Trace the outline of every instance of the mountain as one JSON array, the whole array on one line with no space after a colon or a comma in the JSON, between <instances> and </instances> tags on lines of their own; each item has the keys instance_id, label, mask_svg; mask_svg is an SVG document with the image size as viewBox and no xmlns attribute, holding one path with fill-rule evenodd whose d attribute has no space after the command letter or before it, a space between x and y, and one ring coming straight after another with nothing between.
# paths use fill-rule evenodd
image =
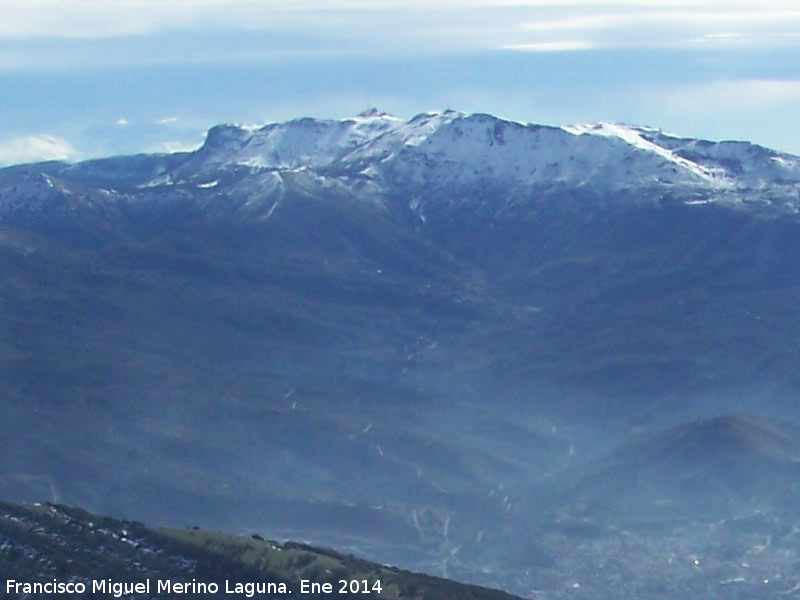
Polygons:
<instances>
[{"instance_id":1,"label":"mountain","mask_svg":"<svg viewBox=\"0 0 800 600\"><path fill-rule=\"evenodd\" d=\"M291 542L283 543L265 539L257 534L239 537L194 528L182 530L154 530L137 521L121 521L65 506L48 504L19 505L0 503L0 572L4 580L3 598L112 597L139 598L168 598L187 593L194 597L235 598L239 597L282 598L291 593L302 598L324 598L343 597L475 600L514 600L514 596L498 591L475 587L372 563L326 549ZM25 591L37 584L44 585L44 593Z\"/></svg>"},{"instance_id":2,"label":"mountain","mask_svg":"<svg viewBox=\"0 0 800 600\"><path fill-rule=\"evenodd\" d=\"M261 127L217 126L197 152L23 165L0 170L0 493L12 501L50 501L163 526L187 523L238 533L258 531L276 539L304 539L384 562L535 596L533 589L575 595L570 578L630 534L653 552L580 593L613 593L621 572L642 583L649 557L700 543L696 531L719 522L726 510L768 500L765 513L791 532L786 507L795 477L790 460L766 455L753 463L775 471L761 485L777 495L757 495L759 480L733 488L716 475L759 453L736 451L728 462L679 449L695 436L719 453L739 429L739 417L705 429L727 414L746 414L748 437L776 440L753 423L781 422L788 432L797 423L800 265L800 159L750 144L685 139L648 128L616 124L558 127L515 123L487 115L431 112L406 121L373 111L342 121L303 119ZM619 519L626 507L643 513L694 469L711 483L695 501L673 503L654 538L648 522ZM644 482L664 477L652 494L604 484L616 471ZM730 503L701 501L731 488ZM756 540L731 525L737 544ZM591 538L553 526L558 519ZM680 428L698 432L668 443Z\"/></svg>"},{"instance_id":3,"label":"mountain","mask_svg":"<svg viewBox=\"0 0 800 600\"><path fill-rule=\"evenodd\" d=\"M282 197L293 192L358 195L360 201L402 210L424 221L429 212L457 208L467 200L495 216L526 211L548 196L565 194L596 200L614 194L651 202L680 201L693 205L712 203L739 206L755 201L783 213L797 210L796 186L800 180L800 159L744 142L716 142L679 138L656 129L605 123L583 126L553 127L505 121L489 115L466 115L452 111L419 115L407 122L374 110L344 121L302 119L259 127L223 125L210 129L205 144L196 153L105 159L68 166L58 162L39 169L27 166L4 170L2 207L5 218L31 210L78 210L80 206L109 211L134 208L162 199L163 204L188 204L198 211L240 212L256 218L268 218L281 204ZM451 197L444 204L441 194Z\"/></svg>"},{"instance_id":4,"label":"mountain","mask_svg":"<svg viewBox=\"0 0 800 600\"><path fill-rule=\"evenodd\" d=\"M664 431L641 435L628 442L608 456L571 471L568 476L571 481L561 503L561 509L571 506L583 507L578 512L590 518L592 513L601 515L605 521L612 512L621 523L667 521L689 515L696 519L716 520L761 512L772 515L795 512L792 501L800 484L800 426L745 415L724 415L674 427Z\"/></svg>"},{"instance_id":5,"label":"mountain","mask_svg":"<svg viewBox=\"0 0 800 600\"><path fill-rule=\"evenodd\" d=\"M658 431L638 433L606 454L552 474L538 491L528 496L514 511L515 518L493 534L500 539L515 539L502 563L509 572L524 572L542 593L558 598L671 597L695 597L727 599L748 597L777 598L792 593L797 582L792 565L800 554L797 532L798 513L795 500L800 479L800 426L736 413L695 421Z\"/></svg>"}]
</instances>

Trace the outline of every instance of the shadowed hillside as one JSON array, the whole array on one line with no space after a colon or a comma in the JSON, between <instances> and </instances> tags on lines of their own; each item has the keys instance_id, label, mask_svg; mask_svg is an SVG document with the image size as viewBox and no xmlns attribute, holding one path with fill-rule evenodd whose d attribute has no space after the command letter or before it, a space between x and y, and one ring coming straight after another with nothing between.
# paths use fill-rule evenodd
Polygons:
<instances>
[{"instance_id":1,"label":"shadowed hillside","mask_svg":"<svg viewBox=\"0 0 800 600\"><path fill-rule=\"evenodd\" d=\"M152 593L125 593L126 598L170 598L179 592L158 592L158 581L207 585L201 588L188 588L193 597L232 598L238 583L243 587L237 594L252 597L256 589L282 590L274 593L256 593L261 598L283 597L288 593L304 598L396 598L414 600L513 600L511 595L375 564L333 551L290 542L282 543L266 540L258 534L242 537L193 529L181 530L153 530L140 523L97 516L75 508L49 504L19 505L0 503L0 575L6 584L8 580L26 583L62 582L83 583L89 589L86 594L66 594L67 597L104 597L113 595L111 583L148 584ZM309 583L330 584L335 591L328 593L303 593L302 580ZM7 584L0 593L3 598L29 598L23 591L9 593ZM219 594L193 593L193 589L207 590L210 583L218 584ZM97 592L96 583L105 581L109 587ZM59 593L34 595L47 598L64 597ZM356 581L357 593L351 593L350 581ZM342 580L347 582L346 594L340 593Z\"/></svg>"}]
</instances>

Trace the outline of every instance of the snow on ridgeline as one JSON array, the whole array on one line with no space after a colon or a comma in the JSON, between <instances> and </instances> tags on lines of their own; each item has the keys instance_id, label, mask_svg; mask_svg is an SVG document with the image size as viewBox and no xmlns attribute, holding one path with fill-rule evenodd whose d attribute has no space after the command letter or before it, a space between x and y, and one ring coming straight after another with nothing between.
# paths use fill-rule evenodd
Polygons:
<instances>
[{"instance_id":1,"label":"snow on ridgeline","mask_svg":"<svg viewBox=\"0 0 800 600\"><path fill-rule=\"evenodd\" d=\"M653 142L642 135L649 129L633 127L624 124L612 123L598 123L586 125L575 125L563 126L563 130L578 136L585 135L595 135L618 139L626 143L633 148L661 157L666 161L670 162L703 180L713 185L724 187L734 187L734 183L721 168L709 168L682 157L672 151Z\"/></svg>"},{"instance_id":2,"label":"snow on ridgeline","mask_svg":"<svg viewBox=\"0 0 800 600\"><path fill-rule=\"evenodd\" d=\"M319 168L327 166L348 153L401 123L400 119L375 111L368 111L350 119L340 120L320 120L307 117L282 123L271 123L258 128L235 125L219 125L209 130L206 141L197 154L205 166L220 166L232 163L249 166L266 168L295 169L304 167Z\"/></svg>"},{"instance_id":3,"label":"snow on ridgeline","mask_svg":"<svg viewBox=\"0 0 800 600\"><path fill-rule=\"evenodd\" d=\"M654 185L677 185L717 192L741 189L757 189L772 185L793 186L800 183L800 159L744 142L713 142L673 136L656 129L609 123L556 127L515 122L484 114L468 115L453 111L424 113L405 121L373 109L346 120L299 119L256 127L221 125L210 129L205 143L181 168L185 175L206 172L205 182L215 180L214 169L241 166L259 170L308 170L337 175L360 175L381 184L407 183L413 186L472 186L479 182L514 188L560 183L575 186L589 185L612 189Z\"/></svg>"},{"instance_id":4,"label":"snow on ridgeline","mask_svg":"<svg viewBox=\"0 0 800 600\"><path fill-rule=\"evenodd\" d=\"M735 179L739 187L752 188L759 188L772 185L796 185L800 180L800 157L778 152L746 141L728 141L714 142L700 139L684 138L655 129L642 131L644 137L686 159L708 166L722 168Z\"/></svg>"}]
</instances>

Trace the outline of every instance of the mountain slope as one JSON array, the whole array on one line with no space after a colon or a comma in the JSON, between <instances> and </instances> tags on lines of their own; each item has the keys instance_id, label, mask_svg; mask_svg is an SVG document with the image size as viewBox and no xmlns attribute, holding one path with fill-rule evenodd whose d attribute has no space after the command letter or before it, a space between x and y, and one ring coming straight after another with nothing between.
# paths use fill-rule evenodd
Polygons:
<instances>
[{"instance_id":1,"label":"mountain slope","mask_svg":"<svg viewBox=\"0 0 800 600\"><path fill-rule=\"evenodd\" d=\"M612 513L623 522L659 522L688 516L700 520L716 520L760 512L772 515L793 512L792 501L800 484L800 426L760 419L745 415L726 415L682 425L629 442L607 457L575 470L568 475L572 481L564 498L564 505L583 506L584 515L598 514L606 521Z\"/></svg>"},{"instance_id":2,"label":"mountain slope","mask_svg":"<svg viewBox=\"0 0 800 600\"><path fill-rule=\"evenodd\" d=\"M680 139L652 129L612 124L560 128L509 122L489 116L444 112L403 121L375 112L340 121L299 120L257 128L219 126L197 152L21 166L0 170L0 457L0 493L11 500L51 499L103 513L174 526L176 516L206 527L312 541L378 560L529 593L538 583L524 562L550 556L536 542L555 478L581 464L598 465L621 441L736 412L795 423L800 381L795 363L800 336L800 236L797 158L747 144ZM606 506L591 526L607 532L619 516ZM572 583L558 577L549 588L569 595ZM697 466L712 475L721 465L710 460ZM791 483L775 478L775 485L790 494ZM594 552L609 551L603 536Z\"/></svg>"},{"instance_id":3,"label":"mountain slope","mask_svg":"<svg viewBox=\"0 0 800 600\"><path fill-rule=\"evenodd\" d=\"M27 598L24 585L39 583L83 584L87 592L63 594L56 591L34 595L45 598L105 595L130 598L167 598L179 593L188 593L199 596L221 598L247 597L278 598L291 594L303 598L341 597L476 600L511 600L515 597L505 593L412 573L297 543L268 541L256 534L245 538L195 529L179 530L152 530L137 522L121 521L91 514L75 508L49 504L19 505L0 503L0 575L7 584L9 580L22 585L4 586L2 598ZM313 584L330 584L332 592L303 593ZM343 597L341 580L348 583ZM209 585L216 584L218 593Z\"/></svg>"}]
</instances>

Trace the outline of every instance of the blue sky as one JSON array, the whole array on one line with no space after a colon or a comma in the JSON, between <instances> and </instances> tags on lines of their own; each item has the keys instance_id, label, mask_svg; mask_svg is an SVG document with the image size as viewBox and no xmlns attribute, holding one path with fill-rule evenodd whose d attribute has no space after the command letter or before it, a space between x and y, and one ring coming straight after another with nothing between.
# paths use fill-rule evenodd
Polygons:
<instances>
[{"instance_id":1,"label":"blue sky","mask_svg":"<svg viewBox=\"0 0 800 600\"><path fill-rule=\"evenodd\" d=\"M309 115L330 118L349 117L372 105L405 118L424 111L452 108L468 112L488 112L519 121L553 124L613 121L655 126L683 135L720 139L746 139L800 155L800 4L784 0L673 1L517 0L339 0L172 0L2 0L0 8L0 164L48 158L75 158L145 151L169 151L197 146L209 126L221 122L259 123Z\"/></svg>"}]
</instances>

